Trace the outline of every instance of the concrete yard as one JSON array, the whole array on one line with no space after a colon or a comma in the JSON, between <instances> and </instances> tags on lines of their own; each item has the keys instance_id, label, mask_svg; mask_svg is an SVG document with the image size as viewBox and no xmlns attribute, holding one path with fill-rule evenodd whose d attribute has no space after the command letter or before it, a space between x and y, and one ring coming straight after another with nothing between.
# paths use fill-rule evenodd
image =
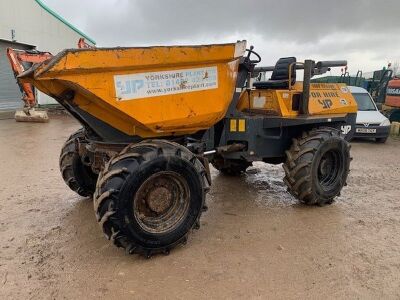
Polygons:
<instances>
[{"instance_id":1,"label":"concrete yard","mask_svg":"<svg viewBox=\"0 0 400 300\"><path fill-rule=\"evenodd\" d=\"M141 257L127 255L104 238L95 218L91 200L79 197L64 184L58 169L58 160L61 147L67 137L80 126L68 116L53 116L48 124L17 123L13 120L0 120L0 299L96 299L100 297L118 299L176 298L180 299L201 298L289 299L294 298L349 298L354 299L377 298L400 299L400 141L391 139L385 145L359 141L353 143L352 151L353 161L348 185L334 204L327 207L307 207L300 205L287 193L282 181L283 173L281 166L257 164L239 178L224 177L213 170L213 186L207 200L209 209L201 218L201 229L191 234L188 243L173 250L169 256L157 255L148 260Z\"/></svg>"}]
</instances>

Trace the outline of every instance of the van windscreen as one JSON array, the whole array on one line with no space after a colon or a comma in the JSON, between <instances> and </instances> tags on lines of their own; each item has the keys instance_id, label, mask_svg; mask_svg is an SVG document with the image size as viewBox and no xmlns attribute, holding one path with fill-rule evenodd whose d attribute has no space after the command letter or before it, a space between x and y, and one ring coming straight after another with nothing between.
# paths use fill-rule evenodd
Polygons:
<instances>
[{"instance_id":1,"label":"van windscreen","mask_svg":"<svg viewBox=\"0 0 400 300\"><path fill-rule=\"evenodd\" d=\"M373 101L369 95L370 94L364 93L354 93L353 95L358 105L358 111L375 111L376 109L375 105L374 105Z\"/></svg>"}]
</instances>

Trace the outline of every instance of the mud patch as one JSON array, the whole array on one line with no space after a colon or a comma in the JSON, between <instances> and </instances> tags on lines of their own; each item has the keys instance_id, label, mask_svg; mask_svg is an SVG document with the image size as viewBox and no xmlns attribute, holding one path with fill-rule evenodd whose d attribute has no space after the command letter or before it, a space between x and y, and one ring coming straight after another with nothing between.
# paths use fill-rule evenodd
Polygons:
<instances>
[{"instance_id":1,"label":"mud patch","mask_svg":"<svg viewBox=\"0 0 400 300\"><path fill-rule=\"evenodd\" d=\"M400 203L398 181L400 174L398 161L400 141L390 140L385 145L355 142L352 148L353 161L348 185L334 204L327 207L307 207L300 205L287 192L282 182L283 172L280 166L271 166L258 163L239 178L222 176L212 168L213 185L207 199L209 209L201 218L201 229L190 235L187 245L178 247L168 256L156 256L149 260L127 255L104 238L95 218L92 201L76 195L65 186L58 169L58 160L61 146L70 134L79 128L78 124L67 116L52 116L50 123L45 124L17 123L13 120L0 121L0 179L2 183L0 191L0 296L5 299L87 299L110 298L126 299L139 298L279 298L283 299L306 298L400 298Z\"/></svg>"}]
</instances>

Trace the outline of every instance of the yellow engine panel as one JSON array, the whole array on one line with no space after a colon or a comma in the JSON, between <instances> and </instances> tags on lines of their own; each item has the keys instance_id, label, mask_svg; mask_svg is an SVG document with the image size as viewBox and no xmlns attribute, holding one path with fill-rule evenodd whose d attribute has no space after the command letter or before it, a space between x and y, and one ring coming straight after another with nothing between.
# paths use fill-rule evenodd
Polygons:
<instances>
[{"instance_id":1,"label":"yellow engine panel","mask_svg":"<svg viewBox=\"0 0 400 300\"><path fill-rule=\"evenodd\" d=\"M239 60L243 55L246 48L246 41L231 44L135 48L83 49L65 50L53 58L20 77L21 80L31 83L44 93L58 97L67 90L73 90L75 94L74 100L68 100L72 106L77 106L91 115L129 135L138 135L142 137L150 137L180 134L190 134L202 129L207 129L223 118L232 99L235 89Z\"/></svg>"},{"instance_id":2,"label":"yellow engine panel","mask_svg":"<svg viewBox=\"0 0 400 300\"><path fill-rule=\"evenodd\" d=\"M249 111L258 112L269 115L273 115L285 117L294 117L299 115L299 105L302 93L303 83L298 81L291 90L267 89L253 89L249 91L244 91L241 96L238 106L239 111ZM308 109L310 115L325 115L338 114L357 113L357 103L349 90L345 84L327 83L311 83L310 88L310 96Z\"/></svg>"}]
</instances>

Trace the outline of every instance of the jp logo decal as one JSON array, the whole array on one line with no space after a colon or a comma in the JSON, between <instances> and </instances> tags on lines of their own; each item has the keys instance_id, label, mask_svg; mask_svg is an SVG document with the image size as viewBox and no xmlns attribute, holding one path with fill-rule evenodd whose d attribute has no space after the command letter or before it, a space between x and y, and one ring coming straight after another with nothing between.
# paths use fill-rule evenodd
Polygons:
<instances>
[{"instance_id":1,"label":"jp logo decal","mask_svg":"<svg viewBox=\"0 0 400 300\"><path fill-rule=\"evenodd\" d=\"M346 106L347 104L348 106L348 103L346 99L341 99L340 102L341 104Z\"/></svg>"},{"instance_id":2,"label":"jp logo decal","mask_svg":"<svg viewBox=\"0 0 400 300\"><path fill-rule=\"evenodd\" d=\"M333 100L327 99L323 100L318 100L318 103L320 103L324 109L329 109L332 105L333 104L332 101Z\"/></svg>"},{"instance_id":3,"label":"jp logo decal","mask_svg":"<svg viewBox=\"0 0 400 300\"><path fill-rule=\"evenodd\" d=\"M350 125L345 125L341 126L341 131L343 135L347 135L350 131L351 133L352 127L351 125Z\"/></svg>"}]
</instances>

